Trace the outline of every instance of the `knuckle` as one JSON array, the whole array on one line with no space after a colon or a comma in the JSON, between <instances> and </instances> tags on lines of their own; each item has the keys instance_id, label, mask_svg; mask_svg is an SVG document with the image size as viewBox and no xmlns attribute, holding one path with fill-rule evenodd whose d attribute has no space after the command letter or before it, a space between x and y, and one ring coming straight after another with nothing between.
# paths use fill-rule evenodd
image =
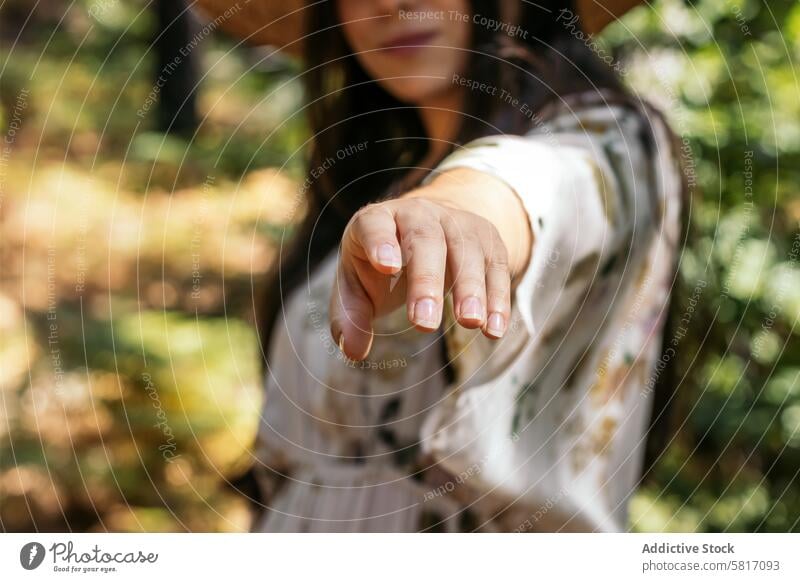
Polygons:
<instances>
[{"instance_id":1,"label":"knuckle","mask_svg":"<svg viewBox=\"0 0 800 582\"><path fill-rule=\"evenodd\" d=\"M499 240L499 232L494 224L490 221L482 218L481 221L481 225L480 229L483 235L484 236L491 241Z\"/></svg>"},{"instance_id":2,"label":"knuckle","mask_svg":"<svg viewBox=\"0 0 800 582\"><path fill-rule=\"evenodd\" d=\"M505 246L498 230L494 224L487 220L483 222L483 227L481 230L482 237L486 242L487 247L493 251L494 249L501 248L505 251Z\"/></svg>"},{"instance_id":3,"label":"knuckle","mask_svg":"<svg viewBox=\"0 0 800 582\"><path fill-rule=\"evenodd\" d=\"M431 215L438 214L442 207L437 203L423 197L415 198L412 202L414 208L422 211L427 215Z\"/></svg>"},{"instance_id":4,"label":"knuckle","mask_svg":"<svg viewBox=\"0 0 800 582\"><path fill-rule=\"evenodd\" d=\"M454 239L454 242L460 246L480 249L481 244L480 243L481 239L478 233L473 230L462 229Z\"/></svg>"},{"instance_id":5,"label":"knuckle","mask_svg":"<svg viewBox=\"0 0 800 582\"><path fill-rule=\"evenodd\" d=\"M356 211L347 224L345 231L347 237L363 244L367 244L377 237L386 234L386 218L389 211L384 207L383 203L372 203L363 207ZM389 212L388 216L392 216Z\"/></svg>"},{"instance_id":6,"label":"knuckle","mask_svg":"<svg viewBox=\"0 0 800 582\"><path fill-rule=\"evenodd\" d=\"M487 269L505 274L509 274L509 259L508 254L504 246L501 246L494 250L487 260Z\"/></svg>"},{"instance_id":7,"label":"knuckle","mask_svg":"<svg viewBox=\"0 0 800 582\"><path fill-rule=\"evenodd\" d=\"M414 273L411 277L411 283L415 285L432 286L440 286L443 282L443 278L442 274L435 270L431 269L424 269Z\"/></svg>"},{"instance_id":8,"label":"knuckle","mask_svg":"<svg viewBox=\"0 0 800 582\"><path fill-rule=\"evenodd\" d=\"M362 226L369 217L374 211L373 205L368 205L358 209L353 216L350 221L350 226Z\"/></svg>"},{"instance_id":9,"label":"knuckle","mask_svg":"<svg viewBox=\"0 0 800 582\"><path fill-rule=\"evenodd\" d=\"M490 223L491 227L492 239L496 242L502 245L502 238L499 231L495 225Z\"/></svg>"},{"instance_id":10,"label":"knuckle","mask_svg":"<svg viewBox=\"0 0 800 582\"><path fill-rule=\"evenodd\" d=\"M476 291L476 290L481 291L485 286L485 278L475 273L461 273L456 275L456 290L465 292Z\"/></svg>"},{"instance_id":11,"label":"knuckle","mask_svg":"<svg viewBox=\"0 0 800 582\"><path fill-rule=\"evenodd\" d=\"M431 223L419 223L411 228L408 234L408 239L412 242L418 241L438 243L444 243L444 234L441 228L437 224Z\"/></svg>"},{"instance_id":12,"label":"knuckle","mask_svg":"<svg viewBox=\"0 0 800 582\"><path fill-rule=\"evenodd\" d=\"M504 307L510 302L510 293L508 288L492 288L487 290L487 300L492 304L496 305L500 305Z\"/></svg>"}]
</instances>

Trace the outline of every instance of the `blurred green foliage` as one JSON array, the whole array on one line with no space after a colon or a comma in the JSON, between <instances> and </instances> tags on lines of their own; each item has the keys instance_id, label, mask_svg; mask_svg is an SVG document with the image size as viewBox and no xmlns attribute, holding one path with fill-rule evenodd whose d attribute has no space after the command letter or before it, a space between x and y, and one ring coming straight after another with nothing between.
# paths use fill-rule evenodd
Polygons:
<instances>
[{"instance_id":1,"label":"blurred green foliage","mask_svg":"<svg viewBox=\"0 0 800 582\"><path fill-rule=\"evenodd\" d=\"M154 132L154 109L140 115L156 76L150 44L154 22L146 2L87 0L74 4L52 0L39 3L31 14L29 2L9 2L2 5L2 121L11 145L3 159L0 228L3 271L0 292L0 396L0 528L7 530L247 530L249 517L245 501L227 483L246 469L262 402L259 356L253 325L253 295L261 291L274 249L274 237L299 214L292 177L301 173L305 153L298 149L305 137L303 119L294 113L301 98L292 68L268 66L256 53L232 49L232 43L214 37L203 44L199 129L188 140Z\"/></svg>"},{"instance_id":2,"label":"blurred green foliage","mask_svg":"<svg viewBox=\"0 0 800 582\"><path fill-rule=\"evenodd\" d=\"M646 484L632 502L631 526L641 531L800 531L800 434L800 328L800 196L800 77L795 67L800 57L800 4L791 1L765 2L754 0L662 0L655 11L638 10L608 31L603 40L629 56L627 81L663 109L684 146L684 161L692 192L689 235L681 259L682 284L673 293L681 315L689 317L688 332L678 351L677 377L680 382L672 416L674 438Z\"/></svg>"},{"instance_id":3,"label":"blurred green foliage","mask_svg":"<svg viewBox=\"0 0 800 582\"><path fill-rule=\"evenodd\" d=\"M155 133L151 111L139 116L154 79L150 41L154 22L143 0L42 1L23 30L29 2L8 0L0 11L7 25L2 32L0 112L11 146L0 167L0 257L3 266L0 293L0 528L7 530L241 530L247 527L246 503L226 484L246 467L261 404L257 341L252 326L253 293L260 291L278 233L299 215L292 179L302 176L306 130L297 108L302 99L293 68L215 36L203 44L199 131L189 140ZM721 0L659 0L654 10L638 9L604 33L602 40L625 60L625 80L662 108L682 140L692 191L689 237L680 262L683 280L674 297L690 320L678 353L679 389L671 417L675 436L631 505L630 527L642 531L796 531L800 529L800 341L797 324L800 307L800 83L794 65L800 58L800 5L793 1Z\"/></svg>"}]
</instances>

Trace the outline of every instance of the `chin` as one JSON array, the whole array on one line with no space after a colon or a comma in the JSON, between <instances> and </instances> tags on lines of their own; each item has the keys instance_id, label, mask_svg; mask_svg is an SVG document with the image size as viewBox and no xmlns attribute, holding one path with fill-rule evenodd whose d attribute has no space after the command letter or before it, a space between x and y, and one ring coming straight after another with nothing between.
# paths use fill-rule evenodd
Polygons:
<instances>
[{"instance_id":1,"label":"chin","mask_svg":"<svg viewBox=\"0 0 800 582\"><path fill-rule=\"evenodd\" d=\"M449 83L431 83L431 79L402 79L382 83L383 88L394 97L404 103L417 105L421 105L429 102L437 96L451 89L452 85Z\"/></svg>"}]
</instances>

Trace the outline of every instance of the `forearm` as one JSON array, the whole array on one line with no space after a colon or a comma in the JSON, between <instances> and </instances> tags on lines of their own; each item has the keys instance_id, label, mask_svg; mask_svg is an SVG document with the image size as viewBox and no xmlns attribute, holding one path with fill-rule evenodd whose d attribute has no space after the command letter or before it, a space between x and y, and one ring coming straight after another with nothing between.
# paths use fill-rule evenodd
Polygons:
<instances>
[{"instance_id":1,"label":"forearm","mask_svg":"<svg viewBox=\"0 0 800 582\"><path fill-rule=\"evenodd\" d=\"M484 218L494 225L506 247L509 263L509 268L513 281L524 271L529 262L533 240L532 232L523 203L513 190L502 181L486 173L469 168L455 168L440 174L427 184L408 193L405 197L414 197L425 198L459 210L471 212Z\"/></svg>"}]
</instances>

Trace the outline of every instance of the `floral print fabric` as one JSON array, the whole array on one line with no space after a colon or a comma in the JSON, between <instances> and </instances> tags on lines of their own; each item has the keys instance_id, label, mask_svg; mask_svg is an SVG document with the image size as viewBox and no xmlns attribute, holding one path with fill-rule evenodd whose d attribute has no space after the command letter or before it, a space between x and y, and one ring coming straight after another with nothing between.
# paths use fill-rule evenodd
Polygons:
<instances>
[{"instance_id":1,"label":"floral print fabric","mask_svg":"<svg viewBox=\"0 0 800 582\"><path fill-rule=\"evenodd\" d=\"M257 470L269 499L269 508L257 529L265 531L623 531L626 527L627 503L640 475L670 289L672 285L679 228L680 178L666 130L660 122L621 106L597 105L560 113L525 136L496 136L471 142L447 158L435 171L467 166L491 174L506 182L522 200L535 238L531 261L515 284L509 331L498 343L454 324L449 308L439 334L423 334L409 327L402 309L376 322L376 336L368 362L347 362L337 350L328 330L327 309L338 257L330 256L291 296L273 334L266 385L266 401L259 433ZM641 134L653 131L653 148L648 148Z\"/></svg>"}]
</instances>

